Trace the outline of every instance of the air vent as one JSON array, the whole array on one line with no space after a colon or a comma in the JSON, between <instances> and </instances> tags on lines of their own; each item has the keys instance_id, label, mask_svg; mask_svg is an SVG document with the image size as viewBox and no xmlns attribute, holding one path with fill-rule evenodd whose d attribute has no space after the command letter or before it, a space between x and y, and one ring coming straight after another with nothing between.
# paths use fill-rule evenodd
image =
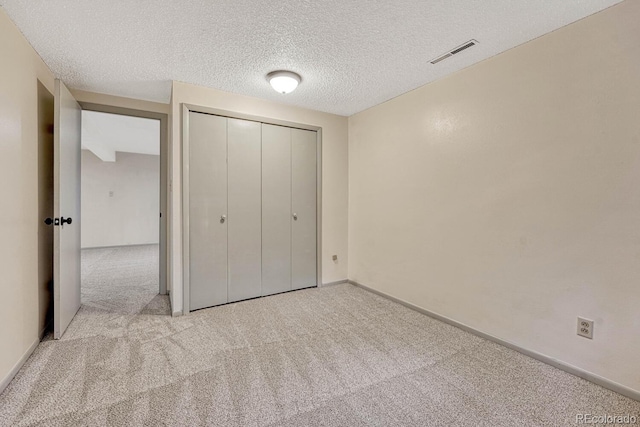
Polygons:
<instances>
[{"instance_id":1,"label":"air vent","mask_svg":"<svg viewBox=\"0 0 640 427\"><path fill-rule=\"evenodd\" d=\"M431 64L436 64L446 59L467 49L478 44L478 41L472 39L472 40L469 41L440 56L430 61Z\"/></svg>"}]
</instances>

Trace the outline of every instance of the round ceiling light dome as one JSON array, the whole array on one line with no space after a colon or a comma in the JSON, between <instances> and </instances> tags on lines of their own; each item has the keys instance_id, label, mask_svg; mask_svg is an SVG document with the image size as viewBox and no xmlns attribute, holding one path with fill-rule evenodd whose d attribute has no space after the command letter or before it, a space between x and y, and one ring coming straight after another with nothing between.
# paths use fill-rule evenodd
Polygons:
<instances>
[{"instance_id":1,"label":"round ceiling light dome","mask_svg":"<svg viewBox=\"0 0 640 427\"><path fill-rule=\"evenodd\" d=\"M301 81L300 75L290 71L281 70L272 72L267 75L267 79L270 83L274 90L280 93L285 94L291 93L292 91L296 89L298 85Z\"/></svg>"}]
</instances>

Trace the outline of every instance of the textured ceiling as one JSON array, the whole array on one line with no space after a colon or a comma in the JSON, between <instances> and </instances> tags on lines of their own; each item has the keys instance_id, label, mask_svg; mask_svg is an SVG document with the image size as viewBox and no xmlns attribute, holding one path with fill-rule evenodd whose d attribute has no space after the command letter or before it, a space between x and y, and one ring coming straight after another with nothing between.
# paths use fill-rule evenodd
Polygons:
<instances>
[{"instance_id":1,"label":"textured ceiling","mask_svg":"<svg viewBox=\"0 0 640 427\"><path fill-rule=\"evenodd\" d=\"M159 155L160 137L160 124L158 120L83 110L82 115L82 148L89 150L104 162L116 162L116 152L123 152L153 155Z\"/></svg>"},{"instance_id":2,"label":"textured ceiling","mask_svg":"<svg viewBox=\"0 0 640 427\"><path fill-rule=\"evenodd\" d=\"M73 88L162 102L169 101L171 79L344 115L351 115L601 10L620 1L614 0L309 0L250 1L246 0L113 0L105 1L67 0L0 0L2 6L56 75ZM287 69L299 73L303 80L298 89L290 95L281 95L272 90L264 76L275 69ZM470 39L477 39L480 44L436 65L428 61Z\"/></svg>"}]
</instances>

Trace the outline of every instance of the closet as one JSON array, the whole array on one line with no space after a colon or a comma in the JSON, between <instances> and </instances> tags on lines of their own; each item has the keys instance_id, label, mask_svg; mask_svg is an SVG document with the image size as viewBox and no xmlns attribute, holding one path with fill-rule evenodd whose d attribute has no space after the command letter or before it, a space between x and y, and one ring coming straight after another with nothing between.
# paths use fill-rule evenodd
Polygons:
<instances>
[{"instance_id":1,"label":"closet","mask_svg":"<svg viewBox=\"0 0 640 427\"><path fill-rule=\"evenodd\" d=\"M293 290L316 286L317 249L317 131L281 126L190 111L188 115L188 139L189 309L193 310Z\"/></svg>"}]
</instances>

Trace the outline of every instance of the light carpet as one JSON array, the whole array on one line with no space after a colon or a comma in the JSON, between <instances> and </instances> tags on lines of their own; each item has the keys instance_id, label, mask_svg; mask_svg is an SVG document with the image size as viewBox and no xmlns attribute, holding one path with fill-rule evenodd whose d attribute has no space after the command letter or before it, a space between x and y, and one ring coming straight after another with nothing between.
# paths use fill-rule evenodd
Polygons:
<instances>
[{"instance_id":1,"label":"light carpet","mask_svg":"<svg viewBox=\"0 0 640 427\"><path fill-rule=\"evenodd\" d=\"M0 398L0 425L5 426L121 426L486 426L552 426L575 425L576 414L628 414L640 417L640 403L350 285L346 284L298 291L197 311L187 316L170 318L168 297L158 295L158 246L83 250L83 306L60 341L45 338Z\"/></svg>"}]
</instances>

